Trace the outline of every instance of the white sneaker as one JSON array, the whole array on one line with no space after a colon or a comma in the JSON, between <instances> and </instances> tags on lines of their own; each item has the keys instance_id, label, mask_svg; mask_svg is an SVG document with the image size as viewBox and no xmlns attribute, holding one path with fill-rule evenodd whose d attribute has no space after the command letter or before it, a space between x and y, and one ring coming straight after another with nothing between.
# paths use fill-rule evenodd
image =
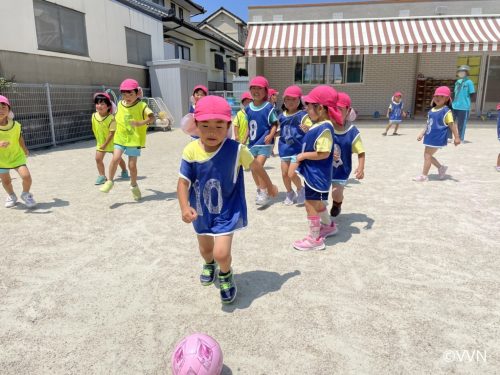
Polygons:
<instances>
[{"instance_id":1,"label":"white sneaker","mask_svg":"<svg viewBox=\"0 0 500 375\"><path fill-rule=\"evenodd\" d=\"M257 189L255 200L255 203L258 204L257 201L258 203L261 193L260 189Z\"/></svg>"},{"instance_id":2,"label":"white sneaker","mask_svg":"<svg viewBox=\"0 0 500 375\"><path fill-rule=\"evenodd\" d=\"M17 202L17 197L15 193L12 194L7 196L5 200L5 206L6 208L10 208L15 206Z\"/></svg>"},{"instance_id":3,"label":"white sneaker","mask_svg":"<svg viewBox=\"0 0 500 375\"><path fill-rule=\"evenodd\" d=\"M264 206L268 204L270 201L269 195L268 195L266 191L261 191L256 201L256 205Z\"/></svg>"},{"instance_id":4,"label":"white sneaker","mask_svg":"<svg viewBox=\"0 0 500 375\"><path fill-rule=\"evenodd\" d=\"M286 197L284 201L283 200L283 204L288 205L292 205L294 204L297 197L296 193L292 190L292 191L286 193Z\"/></svg>"},{"instance_id":5,"label":"white sneaker","mask_svg":"<svg viewBox=\"0 0 500 375\"><path fill-rule=\"evenodd\" d=\"M301 187L303 188L297 192L297 197L296 201L297 205L303 205L305 202L305 187Z\"/></svg>"},{"instance_id":6,"label":"white sneaker","mask_svg":"<svg viewBox=\"0 0 500 375\"><path fill-rule=\"evenodd\" d=\"M34 199L32 194L30 193L23 192L20 197L24 202L28 209L29 208L33 208L35 205L36 207L36 202Z\"/></svg>"}]
</instances>

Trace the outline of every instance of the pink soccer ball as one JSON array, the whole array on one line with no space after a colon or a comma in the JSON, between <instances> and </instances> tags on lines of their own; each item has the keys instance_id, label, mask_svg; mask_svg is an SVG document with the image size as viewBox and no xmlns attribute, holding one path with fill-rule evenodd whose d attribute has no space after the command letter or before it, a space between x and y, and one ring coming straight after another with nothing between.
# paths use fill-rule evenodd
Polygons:
<instances>
[{"instance_id":1,"label":"pink soccer ball","mask_svg":"<svg viewBox=\"0 0 500 375\"><path fill-rule=\"evenodd\" d=\"M176 346L171 359L172 370L174 375L220 375L223 365L223 358L222 351L219 344L211 337L205 334L200 333L196 333L182 339L180 343Z\"/></svg>"}]
</instances>

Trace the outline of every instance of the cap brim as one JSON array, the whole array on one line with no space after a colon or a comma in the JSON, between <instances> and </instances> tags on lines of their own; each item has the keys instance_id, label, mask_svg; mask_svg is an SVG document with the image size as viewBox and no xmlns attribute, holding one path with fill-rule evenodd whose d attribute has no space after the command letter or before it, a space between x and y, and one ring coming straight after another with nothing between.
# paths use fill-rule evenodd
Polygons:
<instances>
[{"instance_id":1,"label":"cap brim","mask_svg":"<svg viewBox=\"0 0 500 375\"><path fill-rule=\"evenodd\" d=\"M315 103L315 102L314 98L308 95L302 97L302 101L305 103Z\"/></svg>"},{"instance_id":2,"label":"cap brim","mask_svg":"<svg viewBox=\"0 0 500 375\"><path fill-rule=\"evenodd\" d=\"M201 115L196 115L195 117L196 121L202 121L217 120L221 120L230 122L231 121L231 117L226 115L218 114L205 114Z\"/></svg>"}]
</instances>

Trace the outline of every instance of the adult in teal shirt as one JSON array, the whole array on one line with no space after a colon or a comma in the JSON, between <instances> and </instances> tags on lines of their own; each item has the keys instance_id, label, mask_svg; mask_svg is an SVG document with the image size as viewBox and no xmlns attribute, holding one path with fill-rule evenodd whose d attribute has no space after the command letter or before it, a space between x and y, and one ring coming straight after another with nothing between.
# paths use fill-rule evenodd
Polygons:
<instances>
[{"instance_id":1,"label":"adult in teal shirt","mask_svg":"<svg viewBox=\"0 0 500 375\"><path fill-rule=\"evenodd\" d=\"M471 98L475 96L475 92L474 83L468 78L470 67L466 65L463 65L458 68L457 73L458 79L455 83L454 90L454 99L452 103L453 115L454 119L457 124L461 141L464 141L467 122L470 113L471 103Z\"/></svg>"}]
</instances>

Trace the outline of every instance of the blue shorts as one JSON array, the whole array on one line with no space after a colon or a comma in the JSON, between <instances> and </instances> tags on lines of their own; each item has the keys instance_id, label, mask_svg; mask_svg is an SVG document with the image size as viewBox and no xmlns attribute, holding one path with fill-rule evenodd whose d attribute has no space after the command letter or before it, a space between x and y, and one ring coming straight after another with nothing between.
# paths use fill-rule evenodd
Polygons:
<instances>
[{"instance_id":1,"label":"blue shorts","mask_svg":"<svg viewBox=\"0 0 500 375\"><path fill-rule=\"evenodd\" d=\"M335 185L337 185L346 186L348 182L347 180L332 180L332 186Z\"/></svg>"},{"instance_id":2,"label":"blue shorts","mask_svg":"<svg viewBox=\"0 0 500 375\"><path fill-rule=\"evenodd\" d=\"M131 147L115 144L114 147L114 149L118 149L124 152L124 154L130 157L139 157L141 154L141 147Z\"/></svg>"},{"instance_id":3,"label":"blue shorts","mask_svg":"<svg viewBox=\"0 0 500 375\"><path fill-rule=\"evenodd\" d=\"M305 186L305 199L307 200L320 201L327 201L328 199L328 192L321 193L321 192L316 191L311 188L306 184L304 184Z\"/></svg>"},{"instance_id":4,"label":"blue shorts","mask_svg":"<svg viewBox=\"0 0 500 375\"><path fill-rule=\"evenodd\" d=\"M262 155L268 158L271 156L272 148L273 150L274 145L254 145L256 146L252 146L249 151L250 151L253 156L256 157L260 155Z\"/></svg>"},{"instance_id":5,"label":"blue shorts","mask_svg":"<svg viewBox=\"0 0 500 375\"><path fill-rule=\"evenodd\" d=\"M297 159L297 155L292 155L294 156L286 156L280 157L281 161L284 162L290 162L294 163L298 160L295 159Z\"/></svg>"},{"instance_id":6,"label":"blue shorts","mask_svg":"<svg viewBox=\"0 0 500 375\"><path fill-rule=\"evenodd\" d=\"M17 167L11 168L0 168L0 174L7 174L11 171L9 170L15 170L23 166L26 166L26 164L24 164Z\"/></svg>"}]
</instances>

